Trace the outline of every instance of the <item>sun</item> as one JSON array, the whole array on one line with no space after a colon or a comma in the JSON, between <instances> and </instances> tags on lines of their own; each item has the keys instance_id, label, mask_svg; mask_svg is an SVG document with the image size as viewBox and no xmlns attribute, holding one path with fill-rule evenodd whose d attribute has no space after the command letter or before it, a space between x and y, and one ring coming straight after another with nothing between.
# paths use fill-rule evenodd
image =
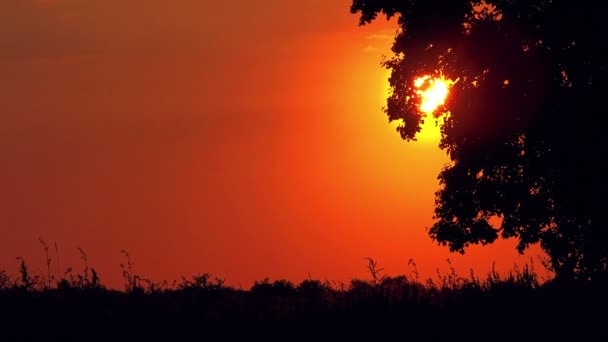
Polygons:
<instances>
[{"instance_id":1,"label":"sun","mask_svg":"<svg viewBox=\"0 0 608 342\"><path fill-rule=\"evenodd\" d=\"M448 79L441 75L439 77L433 78L428 75L417 77L414 81L414 87L417 89L416 94L420 97L421 101L419 107L421 112L425 113L427 117L432 114L438 107L444 104L451 87L457 80L455 81Z\"/></svg>"},{"instance_id":2,"label":"sun","mask_svg":"<svg viewBox=\"0 0 608 342\"><path fill-rule=\"evenodd\" d=\"M438 76L425 75L418 77L413 80L413 90L414 96L407 96L407 100L419 102L417 106L422 115L422 121L421 129L416 135L416 140L421 142L425 145L435 145L441 140L441 125L449 115L449 110L441 113L435 118L433 114L440 106L444 105L450 93L451 87L460 80L455 80L449 79L439 72ZM382 94L381 98L384 99L392 94L387 80L391 73L389 71L386 76L386 86L387 92ZM391 127L395 128L404 125L403 119L391 121Z\"/></svg>"},{"instance_id":3,"label":"sun","mask_svg":"<svg viewBox=\"0 0 608 342\"><path fill-rule=\"evenodd\" d=\"M451 88L458 80L451 80L442 75L435 77L428 75L415 78L413 83L416 94L420 101L419 109L422 114L423 123L420 131L417 135L419 140L431 143L437 143L441 137L441 130L439 124L449 113L443 113L438 118L434 118L433 114L440 106L444 105Z\"/></svg>"}]
</instances>

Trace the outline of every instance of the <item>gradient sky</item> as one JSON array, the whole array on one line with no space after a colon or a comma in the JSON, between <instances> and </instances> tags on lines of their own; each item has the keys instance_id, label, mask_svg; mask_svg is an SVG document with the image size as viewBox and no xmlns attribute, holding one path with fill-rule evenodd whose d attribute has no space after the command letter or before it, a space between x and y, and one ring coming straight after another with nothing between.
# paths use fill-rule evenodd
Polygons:
<instances>
[{"instance_id":1,"label":"gradient sky","mask_svg":"<svg viewBox=\"0 0 608 342\"><path fill-rule=\"evenodd\" d=\"M402 141L381 110L387 91L387 72L380 67L383 52L387 54L396 24L382 20L368 27L357 27L358 18L349 13L350 0L171 1L149 0L17 0L0 2L0 189L0 267L16 275L18 255L23 257L37 273L44 269L44 252L37 238L59 245L59 266L53 251L53 272L69 267L82 271L77 246L87 251L89 264L97 269L103 282L114 287L121 287L120 250L129 250L139 274L157 281L178 279L204 271L225 278L228 284L249 287L254 280L284 278L297 282L309 277L345 282L353 278L368 278L364 257L372 257L391 275L409 274L408 259L414 258L422 277L435 276L436 269L447 270L446 258L450 257L458 272L468 276L471 266L483 276L495 261L500 271L533 259L540 270L535 254L519 257L510 241L471 250L464 257L453 255L429 239L424 228L432 224L434 193L438 185L436 176L447 159L430 134L413 144Z\"/></svg>"}]
</instances>

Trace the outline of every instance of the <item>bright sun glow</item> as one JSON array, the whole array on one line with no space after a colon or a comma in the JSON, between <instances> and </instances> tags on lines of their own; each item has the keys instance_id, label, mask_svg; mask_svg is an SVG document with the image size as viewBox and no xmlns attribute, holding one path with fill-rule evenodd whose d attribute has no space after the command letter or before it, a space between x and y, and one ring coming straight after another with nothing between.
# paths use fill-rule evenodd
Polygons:
<instances>
[{"instance_id":1,"label":"bright sun glow","mask_svg":"<svg viewBox=\"0 0 608 342\"><path fill-rule=\"evenodd\" d=\"M428 115L433 113L437 108L445 103L450 87L457 82L446 78L443 75L437 78L432 78L428 75L419 77L414 80L414 87L417 88L416 93L421 97L420 110Z\"/></svg>"},{"instance_id":2,"label":"bright sun glow","mask_svg":"<svg viewBox=\"0 0 608 342\"><path fill-rule=\"evenodd\" d=\"M421 76L413 80L414 90L417 98L412 100L420 101L419 108L423 115L423 122L421 126L421 130L416 134L416 139L424 144L424 146L433 146L435 148L441 137L441 130L440 125L450 113L441 113L438 119L433 118L433 114L439 106L444 105L451 88L460 79L452 80L440 74L438 77L427 75ZM404 124L402 119L392 121L392 127L395 128ZM380 93L379 99L385 101L386 97L391 95L390 90L386 92ZM389 89L388 80L390 76L390 72L385 73L385 89Z\"/></svg>"}]
</instances>

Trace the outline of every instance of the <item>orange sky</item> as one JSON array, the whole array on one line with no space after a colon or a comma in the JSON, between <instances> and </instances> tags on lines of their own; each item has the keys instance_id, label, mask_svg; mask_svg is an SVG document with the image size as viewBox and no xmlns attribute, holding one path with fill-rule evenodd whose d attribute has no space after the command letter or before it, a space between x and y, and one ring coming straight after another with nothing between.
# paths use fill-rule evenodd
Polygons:
<instances>
[{"instance_id":1,"label":"orange sky","mask_svg":"<svg viewBox=\"0 0 608 342\"><path fill-rule=\"evenodd\" d=\"M408 259L414 258L423 277L436 276L435 269L447 270L446 258L450 257L459 272L467 276L470 266L483 275L494 261L502 271L530 259L518 257L511 242L470 250L465 257L450 254L429 239L424 228L431 225L436 176L447 159L428 136L415 144L402 141L381 110L387 91L387 73L379 65L383 53L387 53L395 26L382 20L360 29L357 17L349 13L350 0L313 0L296 2L279 0L209 2L197 0L166 1L104 0L24 0L0 2L0 101L3 113L0 117L0 234L0 267L16 275L16 256L23 256L36 272L44 270L44 254L38 238L58 243L61 268L83 269L76 247L82 247L106 284L121 287L121 248L131 252L137 272L154 280L170 280L209 271L233 285L250 286L253 280L285 278L297 282L308 277L346 282L354 277L367 278L365 257L372 257L390 274L409 274Z\"/></svg>"}]
</instances>

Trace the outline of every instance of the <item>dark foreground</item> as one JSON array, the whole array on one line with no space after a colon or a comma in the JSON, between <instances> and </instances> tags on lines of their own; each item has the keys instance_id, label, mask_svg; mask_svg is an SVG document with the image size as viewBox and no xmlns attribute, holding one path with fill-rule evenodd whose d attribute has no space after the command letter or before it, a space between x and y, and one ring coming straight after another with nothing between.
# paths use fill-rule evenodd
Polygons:
<instances>
[{"instance_id":1,"label":"dark foreground","mask_svg":"<svg viewBox=\"0 0 608 342\"><path fill-rule=\"evenodd\" d=\"M170 288L134 286L126 291L113 291L89 282L77 285L64 282L53 288L38 289L15 285L0 290L0 341L202 341L225 340L260 341L278 340L285 341L488 341L503 340L526 341L530 340L547 341L556 340L597 341L608 340L608 302L607 287L597 284L567 284L547 283L541 286L531 277L525 275L506 279L488 277L486 281L447 278L435 283L413 281L401 276L372 281L355 280L341 289L313 280L307 280L296 286L285 280L257 282L250 290L244 291L211 282L205 277Z\"/></svg>"}]
</instances>

